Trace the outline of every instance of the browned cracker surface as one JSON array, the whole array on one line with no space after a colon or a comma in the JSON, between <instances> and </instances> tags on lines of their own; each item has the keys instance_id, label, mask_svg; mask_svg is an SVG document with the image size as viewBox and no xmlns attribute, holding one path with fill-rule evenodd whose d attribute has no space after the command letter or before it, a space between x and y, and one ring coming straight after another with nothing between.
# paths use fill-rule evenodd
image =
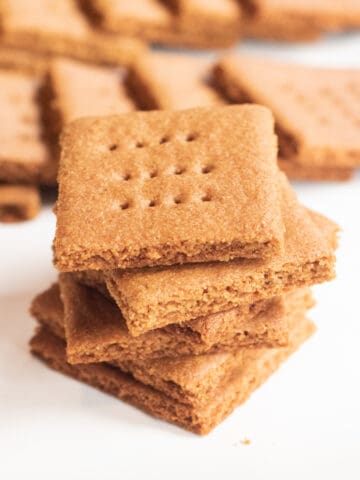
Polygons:
<instances>
[{"instance_id":1,"label":"browned cracker surface","mask_svg":"<svg viewBox=\"0 0 360 480\"><path fill-rule=\"evenodd\" d=\"M124 85L123 72L107 67L94 66L72 60L61 58L51 60L49 70L49 86L52 98L51 107L54 111L55 118L59 118L60 129L66 124L73 120L86 116L98 115L99 116L132 111L136 108L129 96Z\"/></svg>"},{"instance_id":2,"label":"browned cracker surface","mask_svg":"<svg viewBox=\"0 0 360 480\"><path fill-rule=\"evenodd\" d=\"M0 222L11 223L32 219L39 213L40 207L40 195L38 189L32 186L10 185L0 184Z\"/></svg>"},{"instance_id":3,"label":"browned cracker surface","mask_svg":"<svg viewBox=\"0 0 360 480\"><path fill-rule=\"evenodd\" d=\"M254 37L270 38L270 39L290 41L312 40L318 36L324 31L332 30L337 31L346 29L359 27L360 23L360 4L358 0L246 0L241 0L251 15L244 19L243 26L244 34Z\"/></svg>"},{"instance_id":4,"label":"browned cracker surface","mask_svg":"<svg viewBox=\"0 0 360 480\"><path fill-rule=\"evenodd\" d=\"M163 0L173 11L176 17L172 35L165 39L170 43L185 46L191 46L201 48L208 48L227 47L232 45L236 42L240 35L241 23L241 11L239 3L235 0Z\"/></svg>"},{"instance_id":5,"label":"browned cracker surface","mask_svg":"<svg viewBox=\"0 0 360 480\"><path fill-rule=\"evenodd\" d=\"M95 0L89 5L84 2L85 10L89 10L96 20L106 30L128 35L134 35L147 41L155 43L204 48L231 46L238 38L240 30L241 9L237 0L179 0L166 0L162 1L152 0L135 0L129 1Z\"/></svg>"},{"instance_id":6,"label":"browned cracker surface","mask_svg":"<svg viewBox=\"0 0 360 480\"><path fill-rule=\"evenodd\" d=\"M293 159L298 164L317 167L348 168L360 165L360 70L325 69L285 64L242 55L224 58L215 68L215 78L225 94L235 102L249 101L265 105L273 111L279 136L280 156L287 160Z\"/></svg>"},{"instance_id":7,"label":"browned cracker surface","mask_svg":"<svg viewBox=\"0 0 360 480\"><path fill-rule=\"evenodd\" d=\"M210 80L210 63L206 60L188 55L168 53L150 52L146 55L140 56L131 66L127 84L140 105L144 109L184 109L203 106L216 106L227 103L209 84Z\"/></svg>"},{"instance_id":8,"label":"browned cracker surface","mask_svg":"<svg viewBox=\"0 0 360 480\"><path fill-rule=\"evenodd\" d=\"M44 171L51 169L52 161L42 138L42 130L40 112L36 99L38 93L39 83L37 78L17 72L4 71L0 71L0 107L2 119L0 135L1 146L0 157L0 181L15 183L38 183L44 180Z\"/></svg>"},{"instance_id":9,"label":"browned cracker surface","mask_svg":"<svg viewBox=\"0 0 360 480\"><path fill-rule=\"evenodd\" d=\"M41 55L36 53L3 46L0 41L0 68L32 75L38 75L40 76L46 74L48 67L48 59L45 55Z\"/></svg>"},{"instance_id":10,"label":"browned cracker surface","mask_svg":"<svg viewBox=\"0 0 360 480\"><path fill-rule=\"evenodd\" d=\"M120 0L116 1L110 0L92 0L92 7L104 29L114 32L118 32L124 34L134 35L149 41L161 40L173 27L173 17L170 11L163 3L156 0L136 0L126 1Z\"/></svg>"},{"instance_id":11,"label":"browned cracker surface","mask_svg":"<svg viewBox=\"0 0 360 480\"><path fill-rule=\"evenodd\" d=\"M108 289L120 308L131 333L135 335L173 323L183 322L198 317L230 309L246 303L252 303L261 299L281 295L287 291L332 279L334 275L334 253L337 228L334 223L317 214L308 211L298 203L297 198L282 176L283 190L283 215L286 231L284 252L267 259L247 260L242 259L224 263L191 264L166 268L140 269L129 271L114 270L106 273Z\"/></svg>"},{"instance_id":12,"label":"browned cracker surface","mask_svg":"<svg viewBox=\"0 0 360 480\"><path fill-rule=\"evenodd\" d=\"M284 230L278 196L276 153L276 144L271 113L260 106L231 106L211 109L203 108L181 111L138 112L115 116L77 120L67 127L62 137L62 153L59 177L59 197L57 205L57 229L54 243L55 261L57 268L64 271L134 267L216 260L228 260L235 257L259 258L272 255L282 250Z\"/></svg>"},{"instance_id":13,"label":"browned cracker surface","mask_svg":"<svg viewBox=\"0 0 360 480\"><path fill-rule=\"evenodd\" d=\"M293 318L291 333L290 346L276 349L247 349L231 354L217 354L169 360L158 360L134 364L126 361L121 367L124 371L104 363L83 365L71 365L66 362L65 342L42 326L30 343L32 352L43 360L52 368L98 388L119 398L157 417L197 433L206 434L222 421L274 372L284 360L315 331L313 324L304 318Z\"/></svg>"},{"instance_id":14,"label":"browned cracker surface","mask_svg":"<svg viewBox=\"0 0 360 480\"><path fill-rule=\"evenodd\" d=\"M33 315L40 323L53 329L57 332L63 331L65 322L67 345L67 355L69 363L87 363L103 361L173 357L235 350L241 347L284 346L288 341L288 316L296 314L304 314L314 304L309 290L304 290L279 298L259 302L226 312L197 319L187 323L156 330L137 337L131 337L119 309L110 301L94 289L80 285L73 279L71 274L63 274L61 280L61 291L64 307L59 299L59 287L55 285L34 299L31 309Z\"/></svg>"},{"instance_id":15,"label":"browned cracker surface","mask_svg":"<svg viewBox=\"0 0 360 480\"><path fill-rule=\"evenodd\" d=\"M109 35L93 30L76 5L76 1L70 0L38 0L34 1L22 0L2 0L0 7L0 15L2 31L2 44L39 53L63 55L82 60L99 63L122 64L129 64L143 49L142 43L134 38L119 36Z\"/></svg>"},{"instance_id":16,"label":"browned cracker surface","mask_svg":"<svg viewBox=\"0 0 360 480\"><path fill-rule=\"evenodd\" d=\"M354 168L321 167L304 165L296 162L291 159L287 160L279 158L278 163L280 168L291 180L318 181L346 181L351 179L355 172Z\"/></svg>"}]
</instances>

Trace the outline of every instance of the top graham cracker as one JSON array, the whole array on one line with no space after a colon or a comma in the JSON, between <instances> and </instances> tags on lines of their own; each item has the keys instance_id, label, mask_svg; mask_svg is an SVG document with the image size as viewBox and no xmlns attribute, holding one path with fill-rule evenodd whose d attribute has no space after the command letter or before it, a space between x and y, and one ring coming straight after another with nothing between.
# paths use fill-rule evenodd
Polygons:
<instances>
[{"instance_id":1,"label":"top graham cracker","mask_svg":"<svg viewBox=\"0 0 360 480\"><path fill-rule=\"evenodd\" d=\"M60 271L71 271L125 268L218 260L225 261L236 257L253 258L270 256L282 250L284 231L278 189L278 169L276 163L276 138L273 131L273 119L270 111L263 107L252 105L213 108L203 108L174 112L136 112L118 116L79 119L68 126L62 137L62 153L59 176L59 197L57 205L57 230L54 244L55 264Z\"/></svg>"}]
</instances>

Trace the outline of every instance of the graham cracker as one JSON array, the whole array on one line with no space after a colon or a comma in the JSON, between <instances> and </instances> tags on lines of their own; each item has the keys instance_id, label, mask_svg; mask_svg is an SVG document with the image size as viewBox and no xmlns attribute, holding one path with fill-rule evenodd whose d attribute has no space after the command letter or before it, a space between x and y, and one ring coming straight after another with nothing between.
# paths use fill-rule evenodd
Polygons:
<instances>
[{"instance_id":1,"label":"graham cracker","mask_svg":"<svg viewBox=\"0 0 360 480\"><path fill-rule=\"evenodd\" d=\"M10 185L0 184L0 222L11 223L33 219L39 213L40 207L40 195L38 189L32 186Z\"/></svg>"},{"instance_id":2,"label":"graham cracker","mask_svg":"<svg viewBox=\"0 0 360 480\"><path fill-rule=\"evenodd\" d=\"M75 59L97 63L121 65L127 65L139 54L144 50L143 44L137 39L124 36L110 35L94 30L77 7L75 0L37 0L33 3L26 0L2 0L0 7L0 13L2 32L2 41L3 45L45 54L68 56Z\"/></svg>"},{"instance_id":3,"label":"graham cracker","mask_svg":"<svg viewBox=\"0 0 360 480\"><path fill-rule=\"evenodd\" d=\"M44 55L37 54L32 52L21 50L0 45L0 66L1 70L8 70L33 75L42 76L47 73L48 65L48 58Z\"/></svg>"},{"instance_id":4,"label":"graham cracker","mask_svg":"<svg viewBox=\"0 0 360 480\"><path fill-rule=\"evenodd\" d=\"M360 24L360 3L356 0L318 0L314 1L310 0L241 0L248 14L245 18L243 24L244 35L259 38L288 41L303 41L316 39L323 31L340 31L353 28L358 28Z\"/></svg>"},{"instance_id":5,"label":"graham cracker","mask_svg":"<svg viewBox=\"0 0 360 480\"><path fill-rule=\"evenodd\" d=\"M349 181L354 175L355 169L351 168L321 167L303 165L291 160L286 160L279 158L278 163L281 170L292 180L307 181Z\"/></svg>"},{"instance_id":6,"label":"graham cracker","mask_svg":"<svg viewBox=\"0 0 360 480\"><path fill-rule=\"evenodd\" d=\"M142 109L150 110L157 109L171 109L175 110L192 108L196 107L217 106L225 104L225 100L210 86L210 63L206 60L186 55L167 53L150 52L146 55L140 56L130 67L127 84Z\"/></svg>"},{"instance_id":7,"label":"graham cracker","mask_svg":"<svg viewBox=\"0 0 360 480\"><path fill-rule=\"evenodd\" d=\"M231 106L214 109L203 108L181 111L136 112L118 116L77 120L68 126L62 136L62 153L59 177L59 198L57 204L57 230L54 244L55 264L59 270L66 271L136 267L216 260L228 260L235 257L268 257L282 249L284 228L281 216L277 181L276 146L271 113L260 106Z\"/></svg>"},{"instance_id":8,"label":"graham cracker","mask_svg":"<svg viewBox=\"0 0 360 480\"><path fill-rule=\"evenodd\" d=\"M259 58L241 55L225 58L219 62L215 69L215 81L229 99L236 102L249 101L265 105L273 111L279 138L280 157L307 166L334 168L351 168L360 165L360 70L326 69L284 64L273 61L266 61Z\"/></svg>"},{"instance_id":9,"label":"graham cracker","mask_svg":"<svg viewBox=\"0 0 360 480\"><path fill-rule=\"evenodd\" d=\"M240 348L286 346L288 342L288 317L296 313L303 314L314 304L310 291L306 290L287 295L283 298L275 298L218 314L197 319L187 323L156 330L138 337L132 337L129 333L121 313L115 304L96 290L77 283L72 274L61 274L61 301L58 285L54 285L49 289L35 298L31 307L32 314L39 323L52 329L58 334L64 336L64 323L66 332L67 346L67 358L70 363L89 363L105 361L147 359L203 354L236 350Z\"/></svg>"},{"instance_id":10,"label":"graham cracker","mask_svg":"<svg viewBox=\"0 0 360 480\"><path fill-rule=\"evenodd\" d=\"M318 214L308 211L301 206L284 177L281 176L282 192L283 218L286 230L284 251L267 259L239 259L224 263L190 264L165 268L139 269L127 271L117 270L105 272L108 290L120 308L132 335L138 335L150 330L170 324L188 321L194 318L204 316L268 298L299 288L330 280L334 277L334 249L336 245L337 226L333 222Z\"/></svg>"},{"instance_id":11,"label":"graham cracker","mask_svg":"<svg viewBox=\"0 0 360 480\"><path fill-rule=\"evenodd\" d=\"M41 327L30 342L31 351L52 368L109 393L145 411L154 416L173 423L199 434L207 434L222 421L238 406L247 400L251 393L263 383L280 365L292 353L314 332L314 326L309 320L303 319L294 319L289 347L274 349L244 349L233 354L217 354L169 360L156 360L135 366L130 363L123 365L124 371L104 363L83 365L70 365L66 360L66 346L64 340L56 336L47 328Z\"/></svg>"},{"instance_id":12,"label":"graham cracker","mask_svg":"<svg viewBox=\"0 0 360 480\"><path fill-rule=\"evenodd\" d=\"M68 123L78 118L86 116L98 116L129 112L135 110L136 106L127 93L124 83L124 72L120 70L86 64L63 58L59 58L50 61L49 72L50 105L53 121L56 119L56 125L52 128L60 131Z\"/></svg>"},{"instance_id":13,"label":"graham cracker","mask_svg":"<svg viewBox=\"0 0 360 480\"><path fill-rule=\"evenodd\" d=\"M47 183L44 178L46 170L50 169L53 163L42 137L42 129L40 111L37 101L37 96L39 88L39 78L17 72L4 71L0 71L0 109L3 120L1 127L0 181L8 183Z\"/></svg>"},{"instance_id":14,"label":"graham cracker","mask_svg":"<svg viewBox=\"0 0 360 480\"><path fill-rule=\"evenodd\" d=\"M164 3L168 5L172 10L176 18L175 27L172 33L165 40L172 44L180 46L187 46L199 48L224 48L232 46L238 40L240 36L242 15L240 5L236 0L164 0Z\"/></svg>"},{"instance_id":15,"label":"graham cracker","mask_svg":"<svg viewBox=\"0 0 360 480\"><path fill-rule=\"evenodd\" d=\"M92 13L96 15L98 21L104 29L114 33L120 33L132 36L136 36L148 41L158 41L173 28L173 16L169 10L161 1L151 0L133 0L130 2L126 0L119 0L115 1L109 0L93 0L87 8L91 7Z\"/></svg>"}]
</instances>

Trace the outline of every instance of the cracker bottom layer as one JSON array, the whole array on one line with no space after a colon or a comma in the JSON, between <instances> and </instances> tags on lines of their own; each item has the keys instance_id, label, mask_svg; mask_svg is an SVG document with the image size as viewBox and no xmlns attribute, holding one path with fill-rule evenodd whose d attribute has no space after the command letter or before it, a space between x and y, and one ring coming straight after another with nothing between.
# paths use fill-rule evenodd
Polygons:
<instances>
[{"instance_id":1,"label":"cracker bottom layer","mask_svg":"<svg viewBox=\"0 0 360 480\"><path fill-rule=\"evenodd\" d=\"M182 403L159 391L134 379L130 374L125 374L119 369L104 363L83 365L70 365L66 360L66 343L45 327L40 327L30 343L32 353L41 359L49 366L54 369L97 388L133 405L154 416L175 424L193 432L201 434L207 434L223 420L272 374L288 356L292 353L313 333L315 328L312 322L302 317L297 322L291 333L291 339L289 347L259 350L259 355L253 355L252 360L239 368L235 367L229 381L220 394L216 396L207 404L200 407Z\"/></svg>"}]
</instances>

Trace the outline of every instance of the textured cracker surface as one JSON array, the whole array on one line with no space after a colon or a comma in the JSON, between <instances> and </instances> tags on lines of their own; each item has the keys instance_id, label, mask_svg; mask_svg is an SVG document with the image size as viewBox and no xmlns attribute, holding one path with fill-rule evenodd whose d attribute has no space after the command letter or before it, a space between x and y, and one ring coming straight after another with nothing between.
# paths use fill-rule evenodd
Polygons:
<instances>
[{"instance_id":1,"label":"textured cracker surface","mask_svg":"<svg viewBox=\"0 0 360 480\"><path fill-rule=\"evenodd\" d=\"M39 213L40 207L40 195L38 190L36 187L30 186L12 185L0 184L0 222L10 223L33 219Z\"/></svg>"},{"instance_id":2,"label":"textured cracker surface","mask_svg":"<svg viewBox=\"0 0 360 480\"><path fill-rule=\"evenodd\" d=\"M283 241L283 225L278 198L276 152L271 113L262 107L245 105L208 109L204 108L175 112L138 112L112 117L80 119L69 125L62 137L62 153L59 176L59 197L57 205L57 229L54 243L55 263L58 269L65 271L134 267L214 260L226 260L236 257L260 257L272 255L280 251Z\"/></svg>"},{"instance_id":3,"label":"textured cracker surface","mask_svg":"<svg viewBox=\"0 0 360 480\"><path fill-rule=\"evenodd\" d=\"M247 36L289 41L313 40L317 37L324 31L340 31L349 28L357 28L360 24L360 5L358 0L316 0L315 2L311 0L249 0L249 4L256 9L256 13L244 22L244 34Z\"/></svg>"},{"instance_id":4,"label":"textured cracker surface","mask_svg":"<svg viewBox=\"0 0 360 480\"><path fill-rule=\"evenodd\" d=\"M287 176L289 178L293 180L316 181L345 181L349 180L354 176L355 170L354 168L339 167L313 166L304 165L296 162L290 159L286 160L279 158L278 163L280 168Z\"/></svg>"},{"instance_id":5,"label":"textured cracker surface","mask_svg":"<svg viewBox=\"0 0 360 480\"><path fill-rule=\"evenodd\" d=\"M329 220L302 207L284 177L281 177L283 185L283 217L286 230L285 239L285 247L283 253L264 260L236 260L226 263L212 263L176 266L171 268L140 269L129 271L114 270L106 273L107 285L110 292L122 311L130 332L134 335L169 324L187 321L193 318L233 308L237 306L282 294L287 291L329 280L334 277L334 266L335 258L333 252L336 245L337 226Z\"/></svg>"},{"instance_id":6,"label":"textured cracker surface","mask_svg":"<svg viewBox=\"0 0 360 480\"><path fill-rule=\"evenodd\" d=\"M210 64L207 60L187 55L153 52L138 57L131 67L128 83L131 90L143 109L185 109L197 107L216 106L226 103L209 84L210 70Z\"/></svg>"},{"instance_id":7,"label":"textured cracker surface","mask_svg":"<svg viewBox=\"0 0 360 480\"><path fill-rule=\"evenodd\" d=\"M56 107L64 124L81 117L88 116L100 116L128 112L135 109L135 105L126 92L122 77L120 72L114 69L89 65L79 62L71 60L59 58L52 61L50 65L50 77L51 89L55 99Z\"/></svg>"},{"instance_id":8,"label":"textured cracker surface","mask_svg":"<svg viewBox=\"0 0 360 480\"><path fill-rule=\"evenodd\" d=\"M64 323L66 328L67 348L67 358L70 363L83 363L118 360L175 357L186 355L195 355L220 351L232 351L242 347L277 346L286 345L288 341L288 316L296 314L304 314L314 304L309 290L303 290L286 296L256 303L235 310L197 319L188 323L156 330L138 337L131 337L121 314L115 305L94 289L80 285L67 273L61 279L61 293L65 308L65 314L58 287L54 286L34 299L31 309L33 316L42 324L56 330L57 333L64 332Z\"/></svg>"},{"instance_id":9,"label":"textured cracker surface","mask_svg":"<svg viewBox=\"0 0 360 480\"><path fill-rule=\"evenodd\" d=\"M215 76L220 87L231 100L236 102L249 101L265 105L273 111L279 135L280 155L287 159L292 159L301 165L321 167L350 168L360 165L360 69L349 70L314 68L267 61L260 58L241 55L228 57L219 62L215 70Z\"/></svg>"},{"instance_id":10,"label":"textured cracker surface","mask_svg":"<svg viewBox=\"0 0 360 480\"><path fill-rule=\"evenodd\" d=\"M71 0L38 0L34 1L22 0L2 0L0 7L0 15L2 27L2 41L6 45L36 52L64 55L77 59L91 62L117 64L127 64L143 51L143 44L136 39L123 36L111 36L91 29L89 23L76 6L76 2Z\"/></svg>"}]
</instances>

